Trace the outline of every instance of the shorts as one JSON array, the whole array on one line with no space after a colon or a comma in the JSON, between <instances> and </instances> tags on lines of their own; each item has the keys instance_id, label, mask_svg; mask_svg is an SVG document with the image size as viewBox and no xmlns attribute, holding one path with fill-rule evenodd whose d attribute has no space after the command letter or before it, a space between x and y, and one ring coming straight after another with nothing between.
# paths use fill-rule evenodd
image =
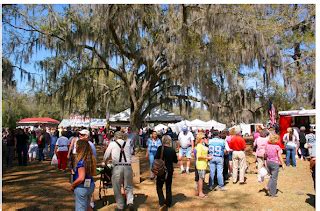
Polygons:
<instances>
[{"instance_id":1,"label":"shorts","mask_svg":"<svg viewBox=\"0 0 320 211\"><path fill-rule=\"evenodd\" d=\"M185 148L185 149L180 147L179 151L179 155L180 157L184 157L191 158L191 147Z\"/></svg>"},{"instance_id":2,"label":"shorts","mask_svg":"<svg viewBox=\"0 0 320 211\"><path fill-rule=\"evenodd\" d=\"M196 170L198 171L199 179L203 179L204 181L205 178L206 170Z\"/></svg>"}]
</instances>

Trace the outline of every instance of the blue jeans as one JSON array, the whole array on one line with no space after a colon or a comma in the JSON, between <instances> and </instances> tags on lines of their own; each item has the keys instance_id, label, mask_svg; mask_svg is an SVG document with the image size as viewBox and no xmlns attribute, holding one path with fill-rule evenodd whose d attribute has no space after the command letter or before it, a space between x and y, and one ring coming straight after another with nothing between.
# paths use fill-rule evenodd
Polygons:
<instances>
[{"instance_id":1,"label":"blue jeans","mask_svg":"<svg viewBox=\"0 0 320 211\"><path fill-rule=\"evenodd\" d=\"M44 148L38 148L39 150L39 161L43 161L44 159L44 153L43 152Z\"/></svg>"},{"instance_id":2,"label":"blue jeans","mask_svg":"<svg viewBox=\"0 0 320 211\"><path fill-rule=\"evenodd\" d=\"M292 160L292 166L294 166L295 168L296 164L296 148L292 146L287 145L286 148L286 165L289 166L290 164L290 156Z\"/></svg>"},{"instance_id":3,"label":"blue jeans","mask_svg":"<svg viewBox=\"0 0 320 211\"><path fill-rule=\"evenodd\" d=\"M279 164L274 162L268 161L267 163L267 167L271 175L270 179L268 183L268 188L270 192L271 196L275 196L277 192L277 182L279 170Z\"/></svg>"},{"instance_id":4,"label":"blue jeans","mask_svg":"<svg viewBox=\"0 0 320 211\"><path fill-rule=\"evenodd\" d=\"M50 158L52 158L54 154L55 145L53 144L51 144L50 147Z\"/></svg>"},{"instance_id":5,"label":"blue jeans","mask_svg":"<svg viewBox=\"0 0 320 211\"><path fill-rule=\"evenodd\" d=\"M78 211L86 211L87 209L90 205L91 198L92 194L94 191L95 186L92 184L91 183L90 188L78 187L76 187L74 191L75 199L75 210Z\"/></svg>"},{"instance_id":6,"label":"blue jeans","mask_svg":"<svg viewBox=\"0 0 320 211\"><path fill-rule=\"evenodd\" d=\"M151 171L152 167L154 160L155 154L149 153L149 156L150 168Z\"/></svg>"},{"instance_id":7,"label":"blue jeans","mask_svg":"<svg viewBox=\"0 0 320 211\"><path fill-rule=\"evenodd\" d=\"M223 187L224 186L223 171L224 158L222 157L213 157L213 158L210 162L210 178L209 185L211 188L214 184L214 180L216 168L217 168L217 175L218 183L219 187Z\"/></svg>"}]
</instances>

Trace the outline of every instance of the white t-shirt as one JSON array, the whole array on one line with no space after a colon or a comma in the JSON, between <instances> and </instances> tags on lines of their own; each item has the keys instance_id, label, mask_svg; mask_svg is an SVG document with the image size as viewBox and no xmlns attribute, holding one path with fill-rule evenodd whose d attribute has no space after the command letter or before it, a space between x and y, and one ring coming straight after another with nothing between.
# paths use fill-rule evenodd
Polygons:
<instances>
[{"instance_id":1,"label":"white t-shirt","mask_svg":"<svg viewBox=\"0 0 320 211\"><path fill-rule=\"evenodd\" d=\"M58 145L58 151L68 151L68 145L70 145L69 139L63 136L62 136L58 138L56 144L57 147Z\"/></svg>"},{"instance_id":2,"label":"white t-shirt","mask_svg":"<svg viewBox=\"0 0 320 211\"><path fill-rule=\"evenodd\" d=\"M111 141L109 144L107 149L104 155L104 160L106 160L111 156L113 165L114 164L120 164L118 163L125 164L131 164L131 159L133 151L133 149L130 143L131 142L127 140L125 145L124 148L124 152L126 159L126 163L123 155L121 160L119 163L121 149L120 148L115 141ZM118 139L117 142L122 146L124 142L124 140L120 139Z\"/></svg>"},{"instance_id":3,"label":"white t-shirt","mask_svg":"<svg viewBox=\"0 0 320 211\"><path fill-rule=\"evenodd\" d=\"M284 142L288 145L291 146L295 147L299 147L299 141L297 137L297 135L296 137L293 133L292 138L292 140L289 140L289 133L286 133L283 137Z\"/></svg>"},{"instance_id":4,"label":"white t-shirt","mask_svg":"<svg viewBox=\"0 0 320 211\"><path fill-rule=\"evenodd\" d=\"M192 141L194 141L194 137L192 133L189 130L186 135L185 135L183 131L182 130L179 134L178 138L180 145L181 148L187 148L192 145Z\"/></svg>"},{"instance_id":5,"label":"white t-shirt","mask_svg":"<svg viewBox=\"0 0 320 211\"><path fill-rule=\"evenodd\" d=\"M307 134L306 137L306 143L311 144L315 144L316 142L316 138L315 134L311 133L309 134Z\"/></svg>"},{"instance_id":6,"label":"white t-shirt","mask_svg":"<svg viewBox=\"0 0 320 211\"><path fill-rule=\"evenodd\" d=\"M73 154L76 154L76 149L78 138L77 137L73 137L74 140L75 138L72 151ZM69 139L70 141L71 144L72 139Z\"/></svg>"}]
</instances>

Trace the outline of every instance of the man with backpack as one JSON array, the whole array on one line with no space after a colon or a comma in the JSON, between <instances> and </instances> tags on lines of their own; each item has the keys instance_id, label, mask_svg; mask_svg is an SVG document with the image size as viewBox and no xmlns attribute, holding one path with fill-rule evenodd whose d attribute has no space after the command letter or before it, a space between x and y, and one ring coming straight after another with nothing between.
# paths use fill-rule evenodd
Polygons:
<instances>
[{"instance_id":1,"label":"man with backpack","mask_svg":"<svg viewBox=\"0 0 320 211\"><path fill-rule=\"evenodd\" d=\"M121 187L123 184L126 194L126 199L129 210L134 210L133 203L134 198L133 193L133 173L131 163L131 158L133 153L133 149L129 141L127 141L127 136L123 132L119 131L114 134L114 141L110 142L106 151L104 155L104 161L106 162L111 159L113 164L112 179L112 184L116 202L118 210L124 210L125 206L123 197L121 191Z\"/></svg>"}]
</instances>

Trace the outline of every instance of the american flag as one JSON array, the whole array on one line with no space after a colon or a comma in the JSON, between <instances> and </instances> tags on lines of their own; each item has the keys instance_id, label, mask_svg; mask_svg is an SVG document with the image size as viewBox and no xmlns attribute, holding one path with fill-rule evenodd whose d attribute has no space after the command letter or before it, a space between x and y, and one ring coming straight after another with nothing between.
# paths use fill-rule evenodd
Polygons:
<instances>
[{"instance_id":1,"label":"american flag","mask_svg":"<svg viewBox=\"0 0 320 211\"><path fill-rule=\"evenodd\" d=\"M269 105L269 116L271 125L274 125L276 122L276 113L275 108L272 102L270 100Z\"/></svg>"}]
</instances>

